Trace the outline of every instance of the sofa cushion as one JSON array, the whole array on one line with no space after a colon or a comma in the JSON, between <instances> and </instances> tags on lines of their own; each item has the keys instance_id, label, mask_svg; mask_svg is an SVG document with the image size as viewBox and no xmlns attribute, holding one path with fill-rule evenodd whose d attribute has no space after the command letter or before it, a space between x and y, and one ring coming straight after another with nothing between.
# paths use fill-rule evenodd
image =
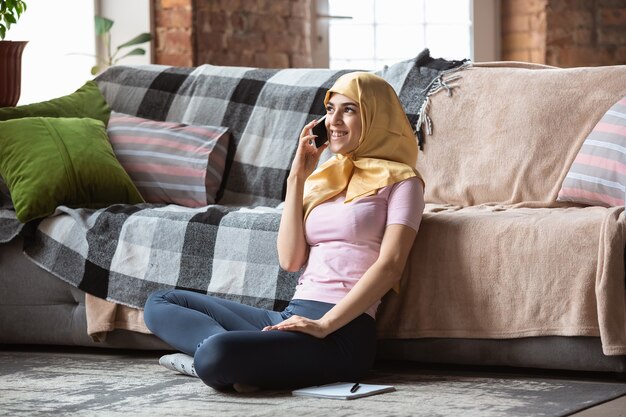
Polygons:
<instances>
[{"instance_id":1,"label":"sofa cushion","mask_svg":"<svg viewBox=\"0 0 626 417\"><path fill-rule=\"evenodd\" d=\"M92 81L89 81L73 93L47 101L15 107L8 107L0 108L0 121L4 121L14 119L26 117L88 117L100 120L106 125L108 121L110 113L110 109L100 91L96 83ZM12 202L4 181L0 176L0 208L12 208Z\"/></svg>"},{"instance_id":2,"label":"sofa cushion","mask_svg":"<svg viewBox=\"0 0 626 417\"><path fill-rule=\"evenodd\" d=\"M169 203L192 207L198 207L213 203L222 180L229 138L228 129L223 127L186 125L180 123L160 122L113 112L107 128L107 132L115 154L146 201L152 203Z\"/></svg>"},{"instance_id":3,"label":"sofa cushion","mask_svg":"<svg viewBox=\"0 0 626 417\"><path fill-rule=\"evenodd\" d=\"M503 339L552 335L571 336L601 336L604 355L626 354L626 325L624 279L624 249L626 242L626 224L623 207L509 208L484 206L463 208L456 206L427 204L415 243L412 248L401 282L400 294L389 292L383 301L377 317L378 336L382 338L434 338L441 337Z\"/></svg>"},{"instance_id":4,"label":"sofa cushion","mask_svg":"<svg viewBox=\"0 0 626 417\"><path fill-rule=\"evenodd\" d=\"M614 206L624 205L626 186L626 97L623 97L606 112L585 140L565 178L558 195L557 201L567 201L591 205Z\"/></svg>"},{"instance_id":5,"label":"sofa cushion","mask_svg":"<svg viewBox=\"0 0 626 417\"><path fill-rule=\"evenodd\" d=\"M0 122L0 173L6 181L10 191L18 221L25 222L44 217L52 214L57 206L101 208L115 203L141 203L143 199L115 157L108 141L103 121L87 118L38 118L24 118Z\"/></svg>"},{"instance_id":6,"label":"sofa cushion","mask_svg":"<svg viewBox=\"0 0 626 417\"><path fill-rule=\"evenodd\" d=\"M86 310L89 306L88 295L41 268L31 261L23 252L24 239L18 238L11 242L0 246L0 299L0 344L50 344L108 347L120 347L138 349L172 349L154 336L132 332L118 331L108 334L105 342L94 342L88 335L89 323L86 323ZM141 312L136 311L127 315L139 322ZM127 311L126 306L116 306L122 313Z\"/></svg>"},{"instance_id":7,"label":"sofa cushion","mask_svg":"<svg viewBox=\"0 0 626 417\"><path fill-rule=\"evenodd\" d=\"M431 97L430 113L433 123L433 135L427 140L417 165L426 182L425 197L427 202L468 206L483 204L511 204L531 206L555 206L558 192L565 176L584 140L607 109L626 94L626 66L563 69L527 64L504 63L497 66L478 64L456 74L462 76L452 84L456 85L453 96L447 96L443 91Z\"/></svg>"},{"instance_id":8,"label":"sofa cushion","mask_svg":"<svg viewBox=\"0 0 626 417\"><path fill-rule=\"evenodd\" d=\"M87 117L100 120L106 125L108 121L110 113L110 109L99 89L97 85L94 81L89 81L73 93L68 95L43 102L14 107L10 107L0 108L0 121L28 117Z\"/></svg>"}]
</instances>

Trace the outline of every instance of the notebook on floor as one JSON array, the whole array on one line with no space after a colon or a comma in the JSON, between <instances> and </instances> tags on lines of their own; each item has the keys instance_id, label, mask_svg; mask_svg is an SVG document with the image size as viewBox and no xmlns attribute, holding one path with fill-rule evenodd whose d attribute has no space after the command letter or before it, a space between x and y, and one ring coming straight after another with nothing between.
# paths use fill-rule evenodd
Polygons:
<instances>
[{"instance_id":1,"label":"notebook on floor","mask_svg":"<svg viewBox=\"0 0 626 417\"><path fill-rule=\"evenodd\" d=\"M358 384L358 389L353 390L355 384L340 382L341 383L336 383L299 389L292 391L292 396L302 396L323 398L336 399L342 399L346 400L360 398L382 393L396 391L393 386L386 385Z\"/></svg>"}]
</instances>

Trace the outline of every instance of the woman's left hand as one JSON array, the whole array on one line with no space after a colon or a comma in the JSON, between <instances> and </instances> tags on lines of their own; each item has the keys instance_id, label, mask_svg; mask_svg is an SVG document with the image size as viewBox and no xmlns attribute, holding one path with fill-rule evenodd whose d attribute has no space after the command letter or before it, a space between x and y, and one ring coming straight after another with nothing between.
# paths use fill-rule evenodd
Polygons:
<instances>
[{"instance_id":1,"label":"woman's left hand","mask_svg":"<svg viewBox=\"0 0 626 417\"><path fill-rule=\"evenodd\" d=\"M275 330L292 331L300 332L308 334L318 338L325 338L330 332L326 325L321 320L312 320L298 315L294 315L278 324L273 326L266 326L263 331Z\"/></svg>"}]
</instances>

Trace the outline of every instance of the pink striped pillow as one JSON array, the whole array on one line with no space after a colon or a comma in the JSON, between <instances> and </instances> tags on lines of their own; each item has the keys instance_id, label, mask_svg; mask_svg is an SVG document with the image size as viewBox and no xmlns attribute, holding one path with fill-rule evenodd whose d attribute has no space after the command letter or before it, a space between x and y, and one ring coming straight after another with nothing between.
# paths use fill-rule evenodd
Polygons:
<instances>
[{"instance_id":1,"label":"pink striped pillow","mask_svg":"<svg viewBox=\"0 0 626 417\"><path fill-rule=\"evenodd\" d=\"M626 186L626 96L612 106L604 115L587 137L564 180L556 201L583 203L588 205L615 206L624 206Z\"/></svg>"},{"instance_id":2,"label":"pink striped pillow","mask_svg":"<svg viewBox=\"0 0 626 417\"><path fill-rule=\"evenodd\" d=\"M191 207L199 207L215 203L216 195L221 183L225 165L228 143L230 136L226 127L196 126L175 123L154 121L119 113L112 112L107 129L110 141L116 156L146 201L152 203L169 203Z\"/></svg>"}]
</instances>

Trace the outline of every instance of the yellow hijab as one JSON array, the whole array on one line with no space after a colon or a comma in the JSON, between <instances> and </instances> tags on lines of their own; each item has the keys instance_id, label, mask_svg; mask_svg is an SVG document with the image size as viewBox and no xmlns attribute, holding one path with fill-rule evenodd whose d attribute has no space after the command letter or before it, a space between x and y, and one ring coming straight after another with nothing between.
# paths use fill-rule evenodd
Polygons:
<instances>
[{"instance_id":1,"label":"yellow hijab","mask_svg":"<svg viewBox=\"0 0 626 417\"><path fill-rule=\"evenodd\" d=\"M418 150L417 141L401 104L393 88L382 78L370 73L362 72L353 72L341 76L327 92L324 101L325 106L333 93L345 95L359 104L362 124L362 131L358 146L352 153L345 155L337 154L317 168L305 181L303 202L305 220L314 207L346 190L345 204L361 197L373 195L381 188L415 176L421 177L415 168Z\"/></svg>"}]
</instances>

